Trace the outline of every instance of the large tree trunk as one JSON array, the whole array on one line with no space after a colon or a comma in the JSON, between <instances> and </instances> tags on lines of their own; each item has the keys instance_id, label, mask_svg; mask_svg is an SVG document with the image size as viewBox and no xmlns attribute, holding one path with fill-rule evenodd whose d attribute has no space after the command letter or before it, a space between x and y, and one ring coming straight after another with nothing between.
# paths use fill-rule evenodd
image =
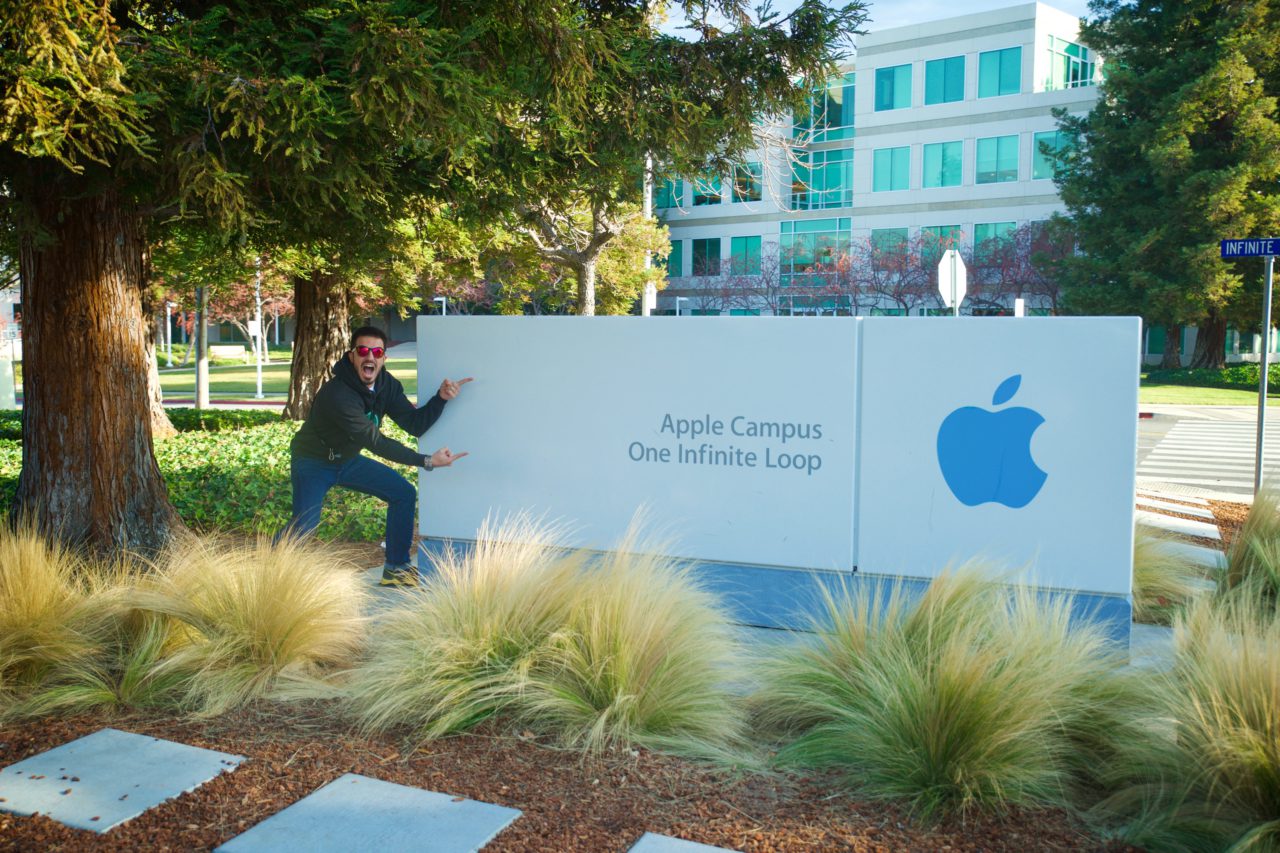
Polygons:
<instances>
[{"instance_id":1,"label":"large tree trunk","mask_svg":"<svg viewBox=\"0 0 1280 853\"><path fill-rule=\"evenodd\" d=\"M284 418L301 420L307 417L316 393L329 377L331 367L347 349L350 331L347 295L337 275L316 273L307 278L294 278L295 338L288 400L283 413Z\"/></svg>"},{"instance_id":2,"label":"large tree trunk","mask_svg":"<svg viewBox=\"0 0 1280 853\"><path fill-rule=\"evenodd\" d=\"M596 274L596 262L594 258L583 262L575 268L577 283L577 314L584 316L594 316L596 308L595 288Z\"/></svg>"},{"instance_id":3,"label":"large tree trunk","mask_svg":"<svg viewBox=\"0 0 1280 853\"><path fill-rule=\"evenodd\" d=\"M1197 324L1197 338L1190 367L1195 368L1219 369L1225 367L1225 352L1227 325L1226 320L1212 311L1208 316Z\"/></svg>"},{"instance_id":4,"label":"large tree trunk","mask_svg":"<svg viewBox=\"0 0 1280 853\"><path fill-rule=\"evenodd\" d=\"M1160 366L1161 369L1180 369L1182 365L1181 341L1182 337L1182 325L1166 325L1165 330L1165 342L1163 355Z\"/></svg>"},{"instance_id":5,"label":"large tree trunk","mask_svg":"<svg viewBox=\"0 0 1280 853\"><path fill-rule=\"evenodd\" d=\"M145 323L140 304L144 242L137 213L126 208L114 190L94 189L80 179L59 187L56 181L33 180L28 198L37 222L53 239L48 242L24 238L20 250L20 267L24 288L24 391L23 462L16 499L17 509L60 538L104 550L134 549L148 552L161 547L182 525L169 501L152 449Z\"/></svg>"}]
</instances>

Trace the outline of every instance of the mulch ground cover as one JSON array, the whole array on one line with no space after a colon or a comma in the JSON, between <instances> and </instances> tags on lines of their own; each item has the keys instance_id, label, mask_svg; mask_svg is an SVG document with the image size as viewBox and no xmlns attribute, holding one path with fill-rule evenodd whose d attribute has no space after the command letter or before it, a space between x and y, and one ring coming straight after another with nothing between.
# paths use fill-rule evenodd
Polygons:
<instances>
[{"instance_id":1,"label":"mulch ground cover","mask_svg":"<svg viewBox=\"0 0 1280 853\"><path fill-rule=\"evenodd\" d=\"M180 851L212 849L347 772L520 809L525 813L484 849L488 851L626 851L646 830L744 851L1035 851L1132 850L1105 845L1062 812L1015 812L1002 819L970 819L924 829L891 805L862 802L841 790L832 776L733 772L642 750L621 750L590 759L528 738L482 733L442 739L416 751L393 739L364 737L354 733L331 702L261 704L210 720L193 720L164 714L90 715L42 719L0 729L0 765L6 765L106 726L248 756L249 761L193 791L161 805L103 835L68 828L45 817L0 815L0 851Z\"/></svg>"},{"instance_id":2,"label":"mulch ground cover","mask_svg":"<svg viewBox=\"0 0 1280 853\"><path fill-rule=\"evenodd\" d=\"M104 834L71 829L43 816L22 817L0 813L0 851L209 851L347 772L523 810L523 814L484 850L569 852L626 851L646 830L741 851L1128 851L1137 849L1104 842L1063 811L1015 811L1001 817L966 818L926 828L892 805L859 800L830 775L733 772L645 750L621 750L590 758L529 738L490 731L443 739L416 750L390 737L365 737L354 732L335 702L261 704L202 721L160 712L98 713L25 721L0 728L0 766L5 766L107 726L250 757L243 765ZM1248 505L1213 501L1211 506L1225 542L1230 543L1248 511ZM382 553L376 545L350 543L343 548L359 565L377 565Z\"/></svg>"}]
</instances>

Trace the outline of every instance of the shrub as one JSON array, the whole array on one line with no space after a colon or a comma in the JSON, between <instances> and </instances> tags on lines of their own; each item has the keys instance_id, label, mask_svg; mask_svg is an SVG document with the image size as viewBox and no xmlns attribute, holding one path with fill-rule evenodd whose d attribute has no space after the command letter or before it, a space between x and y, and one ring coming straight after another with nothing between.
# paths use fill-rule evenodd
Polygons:
<instances>
[{"instance_id":1,"label":"shrub","mask_svg":"<svg viewBox=\"0 0 1280 853\"><path fill-rule=\"evenodd\" d=\"M165 410L174 426L180 432L198 431L219 432L280 423L282 419L279 414L271 410L224 409L203 409L171 407Z\"/></svg>"},{"instance_id":2,"label":"shrub","mask_svg":"<svg viewBox=\"0 0 1280 853\"><path fill-rule=\"evenodd\" d=\"M630 534L617 549L604 555L579 576L568 620L552 637L531 674L521 702L521 713L527 725L553 734L563 742L593 751L630 742L692 755L737 745L745 724L740 701L725 688L744 658L718 600L694 582L689 568L642 545Z\"/></svg>"},{"instance_id":3,"label":"shrub","mask_svg":"<svg viewBox=\"0 0 1280 853\"><path fill-rule=\"evenodd\" d=\"M914 603L901 585L864 595L846 589L828 596L825 621L815 622L816 639L781 651L766 667L766 683L755 700L763 723L777 725L792 738L778 754L782 764L843 770L848 780L870 796L901 801L921 818L973 811L1003 811L1009 806L1062 805L1087 784L1089 771L1110 748L1109 733L1132 693L1119 675L1122 661L1096 625L1070 623L1071 601L1067 596L1044 596L1027 587L1011 592L970 566L939 576Z\"/></svg>"},{"instance_id":4,"label":"shrub","mask_svg":"<svg viewBox=\"0 0 1280 853\"><path fill-rule=\"evenodd\" d=\"M1126 819L1121 833L1129 840L1156 850L1280 850L1280 612L1256 599L1239 596L1228 601L1202 602L1177 619L1175 630L1175 661L1171 671L1150 677L1151 707L1119 742L1123 746L1113 771L1120 790L1099 807L1099 815Z\"/></svg>"},{"instance_id":5,"label":"shrub","mask_svg":"<svg viewBox=\"0 0 1280 853\"><path fill-rule=\"evenodd\" d=\"M353 567L327 553L321 544L286 539L275 545L263 537L254 544L242 546L222 545L210 540L190 539L172 545L156 573L140 582L132 597L138 609L170 621L167 627L144 626L144 635L160 657L158 673L181 682L181 705L203 714L216 714L263 696L285 697L334 694L329 668L347 666L362 645L365 624L362 611L367 598L362 579Z\"/></svg>"},{"instance_id":6,"label":"shrub","mask_svg":"<svg viewBox=\"0 0 1280 853\"><path fill-rule=\"evenodd\" d=\"M1147 381L1151 383L1187 385L1228 388L1256 391L1259 385L1259 365L1255 363L1243 363L1220 368L1185 368L1165 370L1153 370L1148 372ZM1272 364L1269 368L1268 384L1273 387L1280 387L1280 365Z\"/></svg>"},{"instance_id":7,"label":"shrub","mask_svg":"<svg viewBox=\"0 0 1280 853\"><path fill-rule=\"evenodd\" d=\"M498 530L486 523L470 553L447 552L433 559L435 576L379 621L370 642L371 653L355 672L351 687L353 709L367 732L405 726L420 741L466 729L501 714L507 724L530 728L589 750L623 742L709 753L741 732L740 716L722 686L736 657L727 623L710 595L697 589L684 570L664 558L622 552L596 557L558 547L559 531L519 518Z\"/></svg>"},{"instance_id":8,"label":"shrub","mask_svg":"<svg viewBox=\"0 0 1280 853\"><path fill-rule=\"evenodd\" d=\"M1209 590L1213 585L1204 578L1205 570L1177 550L1175 540L1152 528L1139 524L1135 530L1133 580L1133 614L1135 621L1165 625L1170 624L1172 615L1193 599Z\"/></svg>"}]
</instances>

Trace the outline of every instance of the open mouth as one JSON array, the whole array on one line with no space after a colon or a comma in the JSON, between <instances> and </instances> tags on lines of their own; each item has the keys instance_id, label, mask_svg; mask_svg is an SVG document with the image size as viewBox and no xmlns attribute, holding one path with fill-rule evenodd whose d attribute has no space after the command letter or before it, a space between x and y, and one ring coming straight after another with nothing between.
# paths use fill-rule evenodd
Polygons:
<instances>
[{"instance_id":1,"label":"open mouth","mask_svg":"<svg viewBox=\"0 0 1280 853\"><path fill-rule=\"evenodd\" d=\"M361 363L360 370L362 378L367 382L372 382L376 376L378 368L377 363L373 361L366 361Z\"/></svg>"}]
</instances>

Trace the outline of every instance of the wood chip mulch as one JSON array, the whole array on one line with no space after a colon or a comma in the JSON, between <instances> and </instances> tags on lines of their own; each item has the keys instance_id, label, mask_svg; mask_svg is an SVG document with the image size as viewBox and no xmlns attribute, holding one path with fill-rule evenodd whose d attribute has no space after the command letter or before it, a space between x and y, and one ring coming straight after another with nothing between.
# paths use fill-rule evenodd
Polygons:
<instances>
[{"instance_id":1,"label":"wood chip mulch","mask_svg":"<svg viewBox=\"0 0 1280 853\"><path fill-rule=\"evenodd\" d=\"M737 774L665 755L627 750L591 759L526 738L481 733L441 740L415 752L394 739L364 737L353 733L332 703L262 704L211 720L194 720L163 714L87 715L31 721L0 728L0 767L108 726L250 757L239 767L104 834L71 829L42 816L21 817L0 813L0 851L208 851L347 772L520 809L525 813L484 849L490 851L627 851L646 830L742 851L1032 851L1131 850L1120 846L1108 847L1061 812L1016 812L1002 819L973 819L924 829L892 806L863 802L843 792L833 777L771 774Z\"/></svg>"}]
</instances>

